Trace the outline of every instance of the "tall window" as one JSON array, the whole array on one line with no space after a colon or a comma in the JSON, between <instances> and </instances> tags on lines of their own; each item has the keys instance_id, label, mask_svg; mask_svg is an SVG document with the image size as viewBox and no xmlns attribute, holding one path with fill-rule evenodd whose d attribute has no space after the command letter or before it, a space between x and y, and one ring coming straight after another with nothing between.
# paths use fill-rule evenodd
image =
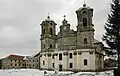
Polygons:
<instances>
[{"instance_id":1,"label":"tall window","mask_svg":"<svg viewBox=\"0 0 120 76\"><path fill-rule=\"evenodd\" d=\"M51 22L50 25L53 25Z\"/></svg>"},{"instance_id":2,"label":"tall window","mask_svg":"<svg viewBox=\"0 0 120 76\"><path fill-rule=\"evenodd\" d=\"M86 67L87 63L87 59L84 59L84 64Z\"/></svg>"},{"instance_id":3,"label":"tall window","mask_svg":"<svg viewBox=\"0 0 120 76\"><path fill-rule=\"evenodd\" d=\"M43 48L45 48L45 44L44 43Z\"/></svg>"},{"instance_id":4,"label":"tall window","mask_svg":"<svg viewBox=\"0 0 120 76\"><path fill-rule=\"evenodd\" d=\"M50 44L50 48L52 48L52 44Z\"/></svg>"},{"instance_id":5,"label":"tall window","mask_svg":"<svg viewBox=\"0 0 120 76\"><path fill-rule=\"evenodd\" d=\"M71 68L73 68L73 63L70 63L69 66Z\"/></svg>"},{"instance_id":6,"label":"tall window","mask_svg":"<svg viewBox=\"0 0 120 76\"><path fill-rule=\"evenodd\" d=\"M53 69L54 67L54 62L52 65Z\"/></svg>"},{"instance_id":7,"label":"tall window","mask_svg":"<svg viewBox=\"0 0 120 76\"><path fill-rule=\"evenodd\" d=\"M50 30L50 34L53 35L53 31L51 27Z\"/></svg>"},{"instance_id":8,"label":"tall window","mask_svg":"<svg viewBox=\"0 0 120 76\"><path fill-rule=\"evenodd\" d=\"M83 27L86 27L87 25L87 19L85 18L83 18Z\"/></svg>"},{"instance_id":9,"label":"tall window","mask_svg":"<svg viewBox=\"0 0 120 76\"><path fill-rule=\"evenodd\" d=\"M72 53L70 53L69 56L70 60L72 57Z\"/></svg>"},{"instance_id":10,"label":"tall window","mask_svg":"<svg viewBox=\"0 0 120 76\"><path fill-rule=\"evenodd\" d=\"M87 44L88 42L87 43L87 38L84 38L84 43Z\"/></svg>"},{"instance_id":11,"label":"tall window","mask_svg":"<svg viewBox=\"0 0 120 76\"><path fill-rule=\"evenodd\" d=\"M59 60L62 60L62 54L60 52L59 56Z\"/></svg>"},{"instance_id":12,"label":"tall window","mask_svg":"<svg viewBox=\"0 0 120 76\"><path fill-rule=\"evenodd\" d=\"M45 65L45 61L43 59L43 65Z\"/></svg>"},{"instance_id":13,"label":"tall window","mask_svg":"<svg viewBox=\"0 0 120 76\"><path fill-rule=\"evenodd\" d=\"M52 55L52 59L54 59L54 55Z\"/></svg>"}]
</instances>

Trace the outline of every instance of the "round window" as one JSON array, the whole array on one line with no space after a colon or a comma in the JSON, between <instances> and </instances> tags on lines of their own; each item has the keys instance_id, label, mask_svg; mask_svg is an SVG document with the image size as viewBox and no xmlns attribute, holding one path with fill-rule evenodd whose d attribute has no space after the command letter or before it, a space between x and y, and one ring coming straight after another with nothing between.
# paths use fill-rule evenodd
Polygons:
<instances>
[{"instance_id":1,"label":"round window","mask_svg":"<svg viewBox=\"0 0 120 76\"><path fill-rule=\"evenodd\" d=\"M86 14L86 11L83 11L83 14Z\"/></svg>"}]
</instances>

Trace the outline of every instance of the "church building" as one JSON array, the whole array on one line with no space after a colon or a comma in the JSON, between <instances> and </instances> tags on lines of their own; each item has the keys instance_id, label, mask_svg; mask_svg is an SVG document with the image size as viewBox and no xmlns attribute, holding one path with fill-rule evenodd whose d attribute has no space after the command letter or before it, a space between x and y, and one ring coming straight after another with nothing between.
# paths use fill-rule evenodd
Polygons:
<instances>
[{"instance_id":1,"label":"church building","mask_svg":"<svg viewBox=\"0 0 120 76\"><path fill-rule=\"evenodd\" d=\"M59 71L66 70L94 70L103 69L104 67L104 61L103 46L102 42L100 42L94 38L94 31L95 31L92 19L93 15L93 9L87 6L85 5L87 4L83 4L83 7L82 7L77 10L76 9L77 19L77 24L76 26L77 30L75 31L69 27L71 26L67 20L65 18L62 22L62 25L60 25L60 30L57 35L56 32L56 28L57 24L49 16L40 24L41 26L41 44L40 61L40 69L53 70L61 70Z\"/></svg>"}]
</instances>

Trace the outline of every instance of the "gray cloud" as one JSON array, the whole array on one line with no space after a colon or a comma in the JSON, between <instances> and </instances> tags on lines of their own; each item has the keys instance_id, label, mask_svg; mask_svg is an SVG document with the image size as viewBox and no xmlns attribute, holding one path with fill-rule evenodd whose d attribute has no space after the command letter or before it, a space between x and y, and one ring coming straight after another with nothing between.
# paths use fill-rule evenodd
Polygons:
<instances>
[{"instance_id":1,"label":"gray cloud","mask_svg":"<svg viewBox=\"0 0 120 76\"><path fill-rule=\"evenodd\" d=\"M63 17L62 17L64 14L67 15L67 19L71 25L72 30L73 29L76 29L77 21L75 10L76 10L82 6L83 2L83 0L0 0L0 57L6 56L7 55L11 53L26 55L32 55L40 51L40 25L39 25L47 16L48 12L50 13L51 19L53 19L58 25L57 24L57 28L59 31L59 27L63 19ZM101 0L98 4L98 1L96 0L89 0L86 2L88 6L93 7L94 7L94 21L96 32L94 33L96 33L95 37L99 40L101 40L102 35L104 31L103 25L107 18L107 14L109 11L109 5L110 1L108 0Z\"/></svg>"}]
</instances>

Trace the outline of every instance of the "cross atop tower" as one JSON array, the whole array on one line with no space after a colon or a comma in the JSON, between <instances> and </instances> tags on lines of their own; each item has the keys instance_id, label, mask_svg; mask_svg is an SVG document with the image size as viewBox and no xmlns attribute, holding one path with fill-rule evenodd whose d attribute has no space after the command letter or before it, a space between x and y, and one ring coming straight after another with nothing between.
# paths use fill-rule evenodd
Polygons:
<instances>
[{"instance_id":1,"label":"cross atop tower","mask_svg":"<svg viewBox=\"0 0 120 76\"><path fill-rule=\"evenodd\" d=\"M63 16L65 20L66 16L66 15Z\"/></svg>"},{"instance_id":2,"label":"cross atop tower","mask_svg":"<svg viewBox=\"0 0 120 76\"><path fill-rule=\"evenodd\" d=\"M83 8L84 7L86 7L86 0L84 0Z\"/></svg>"},{"instance_id":3,"label":"cross atop tower","mask_svg":"<svg viewBox=\"0 0 120 76\"><path fill-rule=\"evenodd\" d=\"M50 18L49 13L48 11L48 20Z\"/></svg>"}]
</instances>

